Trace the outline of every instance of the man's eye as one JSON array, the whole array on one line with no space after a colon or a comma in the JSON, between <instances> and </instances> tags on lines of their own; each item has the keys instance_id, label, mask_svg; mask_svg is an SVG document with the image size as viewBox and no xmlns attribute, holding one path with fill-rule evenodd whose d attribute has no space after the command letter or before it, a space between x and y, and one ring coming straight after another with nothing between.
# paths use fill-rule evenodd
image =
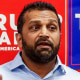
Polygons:
<instances>
[{"instance_id":1,"label":"man's eye","mask_svg":"<svg viewBox=\"0 0 80 80\"><path fill-rule=\"evenodd\" d=\"M32 26L32 29L36 30L39 29L39 26L35 25L37 26Z\"/></svg>"},{"instance_id":2,"label":"man's eye","mask_svg":"<svg viewBox=\"0 0 80 80\"><path fill-rule=\"evenodd\" d=\"M56 30L56 26L54 25L49 25L48 29L49 27L49 30Z\"/></svg>"},{"instance_id":3,"label":"man's eye","mask_svg":"<svg viewBox=\"0 0 80 80\"><path fill-rule=\"evenodd\" d=\"M33 25L35 26L31 26L30 29L30 30L34 31L39 29L40 27L37 25Z\"/></svg>"}]
</instances>

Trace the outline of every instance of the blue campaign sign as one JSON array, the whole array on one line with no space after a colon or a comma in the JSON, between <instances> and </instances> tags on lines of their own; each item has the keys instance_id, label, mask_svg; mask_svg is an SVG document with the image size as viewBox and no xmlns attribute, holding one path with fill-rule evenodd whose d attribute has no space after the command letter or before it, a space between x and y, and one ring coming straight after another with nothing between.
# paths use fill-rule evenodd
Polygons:
<instances>
[{"instance_id":1,"label":"blue campaign sign","mask_svg":"<svg viewBox=\"0 0 80 80\"><path fill-rule=\"evenodd\" d=\"M69 0L69 66L74 69L80 69L80 0Z\"/></svg>"}]
</instances>

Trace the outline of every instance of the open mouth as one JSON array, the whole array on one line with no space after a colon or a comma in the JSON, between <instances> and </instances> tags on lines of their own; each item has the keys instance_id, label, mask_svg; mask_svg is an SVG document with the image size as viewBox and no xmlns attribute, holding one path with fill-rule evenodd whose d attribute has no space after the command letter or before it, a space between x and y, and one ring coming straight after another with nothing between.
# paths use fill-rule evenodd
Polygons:
<instances>
[{"instance_id":1,"label":"open mouth","mask_svg":"<svg viewBox=\"0 0 80 80\"><path fill-rule=\"evenodd\" d=\"M37 45L38 47L45 48L50 48L51 46L51 44L49 42L45 41L40 41Z\"/></svg>"}]
</instances>

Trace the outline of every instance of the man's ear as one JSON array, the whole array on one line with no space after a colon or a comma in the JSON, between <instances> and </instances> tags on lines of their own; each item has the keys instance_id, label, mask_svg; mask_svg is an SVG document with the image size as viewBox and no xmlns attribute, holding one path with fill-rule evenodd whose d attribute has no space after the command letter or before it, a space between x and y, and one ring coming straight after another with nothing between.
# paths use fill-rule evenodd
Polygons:
<instances>
[{"instance_id":1,"label":"man's ear","mask_svg":"<svg viewBox=\"0 0 80 80\"><path fill-rule=\"evenodd\" d=\"M22 37L20 33L16 33L16 37L17 43L20 48L22 48Z\"/></svg>"}]
</instances>

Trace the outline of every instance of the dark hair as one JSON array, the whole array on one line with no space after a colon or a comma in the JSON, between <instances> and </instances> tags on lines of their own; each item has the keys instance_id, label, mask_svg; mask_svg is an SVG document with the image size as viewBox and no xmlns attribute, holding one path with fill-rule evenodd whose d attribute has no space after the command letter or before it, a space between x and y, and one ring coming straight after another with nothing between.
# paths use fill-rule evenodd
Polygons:
<instances>
[{"instance_id":1,"label":"dark hair","mask_svg":"<svg viewBox=\"0 0 80 80\"><path fill-rule=\"evenodd\" d=\"M22 28L25 21L24 20L24 15L26 11L37 9L35 10L50 10L54 12L56 13L54 14L56 14L58 18L59 29L61 32L61 25L60 20L58 16L57 12L54 6L53 6L49 3L38 1L36 2L34 2L24 6L24 8L19 16L17 23L17 27L18 33L21 33L22 35Z\"/></svg>"}]
</instances>

